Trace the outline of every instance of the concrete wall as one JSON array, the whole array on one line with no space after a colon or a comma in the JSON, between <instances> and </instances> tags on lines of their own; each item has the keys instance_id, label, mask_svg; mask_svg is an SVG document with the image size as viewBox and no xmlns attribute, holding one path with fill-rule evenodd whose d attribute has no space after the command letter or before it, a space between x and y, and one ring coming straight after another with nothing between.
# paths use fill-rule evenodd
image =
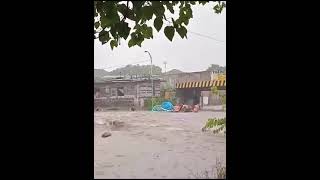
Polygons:
<instances>
[{"instance_id":1,"label":"concrete wall","mask_svg":"<svg viewBox=\"0 0 320 180\"><path fill-rule=\"evenodd\" d=\"M194 81L204 81L211 80L211 72L207 71L201 71L201 72L183 73L177 74L163 75L162 78L167 81L168 85L169 84L174 87L176 83L180 83ZM161 83L161 86L164 86L166 83Z\"/></svg>"},{"instance_id":2,"label":"concrete wall","mask_svg":"<svg viewBox=\"0 0 320 180\"><path fill-rule=\"evenodd\" d=\"M146 99L144 98L152 97L152 86L151 82L116 82L114 83L96 83L94 89L95 87L95 100L94 104L95 108L98 107L121 107L140 106L144 107L141 99ZM160 81L154 81L154 97L160 96ZM118 88L123 88L124 96L118 96L117 89Z\"/></svg>"},{"instance_id":3,"label":"concrete wall","mask_svg":"<svg viewBox=\"0 0 320 180\"><path fill-rule=\"evenodd\" d=\"M212 75L210 71L203 71L201 72L185 73L177 74L163 75L162 78L167 81L167 82L170 86L175 87L176 83L190 82L195 81L207 81L211 80L211 78L218 80L219 79L219 75L214 73L212 78L211 75ZM200 90L202 95L203 97L207 97L208 106L209 105L221 105L221 100L219 96L215 96L210 92L209 88L204 89L204 88ZM193 99L187 96L190 95L189 91L186 89L177 90L177 95L176 93L177 101L177 102L193 104ZM161 83L161 86L164 87L168 84L165 83ZM220 93L225 93L225 90L219 90ZM201 99L201 102L206 99L204 98L205 99ZM201 93L200 92L196 92L199 93ZM221 88L224 89L226 88Z\"/></svg>"},{"instance_id":4,"label":"concrete wall","mask_svg":"<svg viewBox=\"0 0 320 180\"><path fill-rule=\"evenodd\" d=\"M134 105L134 98L127 97L119 98L109 98L106 97L102 98L98 98L94 99L94 108L100 107L101 108L108 108L115 107L129 109L129 107L135 106Z\"/></svg>"}]
</instances>

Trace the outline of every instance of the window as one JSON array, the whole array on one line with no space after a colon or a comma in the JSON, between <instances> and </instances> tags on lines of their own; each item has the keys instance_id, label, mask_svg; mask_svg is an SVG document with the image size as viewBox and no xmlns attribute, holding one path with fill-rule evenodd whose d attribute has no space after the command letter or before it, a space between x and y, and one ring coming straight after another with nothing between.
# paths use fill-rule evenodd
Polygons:
<instances>
[{"instance_id":1,"label":"window","mask_svg":"<svg viewBox=\"0 0 320 180\"><path fill-rule=\"evenodd\" d=\"M118 87L117 90L117 96L124 96L124 88L122 87Z\"/></svg>"},{"instance_id":2,"label":"window","mask_svg":"<svg viewBox=\"0 0 320 180\"><path fill-rule=\"evenodd\" d=\"M110 92L109 88L107 86L105 89L106 94L109 94Z\"/></svg>"},{"instance_id":3,"label":"window","mask_svg":"<svg viewBox=\"0 0 320 180\"><path fill-rule=\"evenodd\" d=\"M111 88L111 96L116 96L117 94L116 95L117 90L115 88Z\"/></svg>"}]
</instances>

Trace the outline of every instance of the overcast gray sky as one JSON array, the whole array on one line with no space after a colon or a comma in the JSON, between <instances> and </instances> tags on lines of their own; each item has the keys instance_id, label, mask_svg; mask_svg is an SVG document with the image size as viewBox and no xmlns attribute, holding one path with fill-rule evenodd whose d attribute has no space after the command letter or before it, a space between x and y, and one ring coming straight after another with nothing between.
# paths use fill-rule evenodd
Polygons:
<instances>
[{"instance_id":1,"label":"overcast gray sky","mask_svg":"<svg viewBox=\"0 0 320 180\"><path fill-rule=\"evenodd\" d=\"M129 48L127 44L128 41L121 41L121 45L113 50L111 50L109 43L103 45L97 40L95 40L94 47L94 67L97 69L103 69L110 71L119 67L145 60L149 60L149 55L143 52L147 50L152 54L153 64L161 67L164 72L164 66L163 62L167 60L167 71L174 69L178 69L186 72L201 71L205 70L211 64L218 64L222 66L226 66L226 9L224 9L222 14L215 14L212 8L213 6L212 2L204 6L198 5L193 6L193 18L189 21L187 39L182 39L176 31L172 42L169 41L164 34L163 30L165 26L166 21L159 33L154 29L153 31L154 39L147 39L142 43L142 47L137 46ZM199 33L210 37L203 37L193 33ZM138 63L141 65L151 64L148 62Z\"/></svg>"}]
</instances>

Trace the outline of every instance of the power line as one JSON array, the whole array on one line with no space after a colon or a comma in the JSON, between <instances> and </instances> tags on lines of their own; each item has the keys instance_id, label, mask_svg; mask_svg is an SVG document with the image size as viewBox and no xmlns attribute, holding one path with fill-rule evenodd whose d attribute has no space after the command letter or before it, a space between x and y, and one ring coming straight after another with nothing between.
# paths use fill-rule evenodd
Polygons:
<instances>
[{"instance_id":1,"label":"power line","mask_svg":"<svg viewBox=\"0 0 320 180\"><path fill-rule=\"evenodd\" d=\"M195 32L188 30L186 31L196 35L207 38L213 40L223 43L226 41L222 41L210 36ZM165 24L169 25L172 25L173 23L171 21L167 20L168 23Z\"/></svg>"},{"instance_id":2,"label":"power line","mask_svg":"<svg viewBox=\"0 0 320 180\"><path fill-rule=\"evenodd\" d=\"M191 31L187 31L189 32L196 35L207 38L220 42L224 43L226 41L222 41L214 38L210 36L195 32Z\"/></svg>"}]
</instances>

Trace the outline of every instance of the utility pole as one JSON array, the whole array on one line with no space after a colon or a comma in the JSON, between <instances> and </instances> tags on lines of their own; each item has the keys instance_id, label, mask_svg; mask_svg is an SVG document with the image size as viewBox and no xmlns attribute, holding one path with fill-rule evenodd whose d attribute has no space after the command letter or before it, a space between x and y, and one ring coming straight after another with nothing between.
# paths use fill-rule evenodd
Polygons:
<instances>
[{"instance_id":1,"label":"utility pole","mask_svg":"<svg viewBox=\"0 0 320 180\"><path fill-rule=\"evenodd\" d=\"M152 91L152 109L153 107L153 99L154 92L153 88L154 90L153 84L152 71L152 65L153 67L152 62L152 58L151 54L147 51L143 51L147 53L148 53L149 57L150 57L151 65L151 72L150 70L151 77Z\"/></svg>"},{"instance_id":2,"label":"utility pole","mask_svg":"<svg viewBox=\"0 0 320 180\"><path fill-rule=\"evenodd\" d=\"M166 61L162 62L164 63L165 69L165 75L166 73L166 66L167 62Z\"/></svg>"}]
</instances>

